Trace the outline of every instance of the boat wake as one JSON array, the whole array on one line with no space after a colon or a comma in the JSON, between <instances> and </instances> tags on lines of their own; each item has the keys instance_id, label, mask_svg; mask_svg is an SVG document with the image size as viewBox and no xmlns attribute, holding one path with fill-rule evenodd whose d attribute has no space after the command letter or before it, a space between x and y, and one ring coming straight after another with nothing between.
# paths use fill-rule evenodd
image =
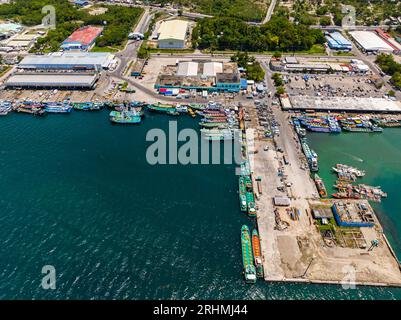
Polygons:
<instances>
[{"instance_id":1,"label":"boat wake","mask_svg":"<svg viewBox=\"0 0 401 320\"><path fill-rule=\"evenodd\" d=\"M353 159L357 161L362 163L363 162L365 161L363 159L348 153L344 153L343 151L343 154L349 156Z\"/></svg>"}]
</instances>

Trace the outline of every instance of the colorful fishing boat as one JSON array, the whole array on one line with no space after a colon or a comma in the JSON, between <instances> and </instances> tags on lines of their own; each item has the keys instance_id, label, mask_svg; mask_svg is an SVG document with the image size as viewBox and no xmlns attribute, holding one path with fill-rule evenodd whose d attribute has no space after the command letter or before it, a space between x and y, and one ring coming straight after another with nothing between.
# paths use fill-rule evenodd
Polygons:
<instances>
[{"instance_id":1,"label":"colorful fishing boat","mask_svg":"<svg viewBox=\"0 0 401 320\"><path fill-rule=\"evenodd\" d=\"M258 232L256 229L253 229L252 234L252 244L254 260L256 268L256 272L257 276L262 278L264 275L261 250L260 241L260 240Z\"/></svg>"},{"instance_id":2,"label":"colorful fishing boat","mask_svg":"<svg viewBox=\"0 0 401 320\"><path fill-rule=\"evenodd\" d=\"M318 191L320 196L323 197L327 197L327 191L323 181L316 173L314 176L314 180Z\"/></svg>"},{"instance_id":3,"label":"colorful fishing boat","mask_svg":"<svg viewBox=\"0 0 401 320\"><path fill-rule=\"evenodd\" d=\"M244 225L243 225L241 229L241 238L242 256L244 272L245 280L246 283L256 283L257 278L256 274L256 270L253 261L252 247L251 243L250 234L248 226Z\"/></svg>"},{"instance_id":4,"label":"colorful fishing boat","mask_svg":"<svg viewBox=\"0 0 401 320\"><path fill-rule=\"evenodd\" d=\"M72 107L70 103L67 101L63 101L65 102L48 102L44 104L44 110L48 113L69 113L72 111Z\"/></svg>"},{"instance_id":5,"label":"colorful fishing boat","mask_svg":"<svg viewBox=\"0 0 401 320\"><path fill-rule=\"evenodd\" d=\"M139 124L141 121L141 117L137 115L130 114L129 112L123 111L122 112L116 111L111 111L109 117L110 115L110 121L114 123L121 124Z\"/></svg>"}]
</instances>

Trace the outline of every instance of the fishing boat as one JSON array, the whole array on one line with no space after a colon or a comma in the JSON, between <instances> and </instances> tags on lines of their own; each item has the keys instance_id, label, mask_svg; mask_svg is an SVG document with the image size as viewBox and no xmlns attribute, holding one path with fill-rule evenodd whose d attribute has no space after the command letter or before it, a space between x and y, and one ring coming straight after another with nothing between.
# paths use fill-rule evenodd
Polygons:
<instances>
[{"instance_id":1,"label":"fishing boat","mask_svg":"<svg viewBox=\"0 0 401 320\"><path fill-rule=\"evenodd\" d=\"M245 176L244 183L245 181L246 192L247 210L248 216L252 217L256 217L256 207L252 180L250 176Z\"/></svg>"},{"instance_id":2,"label":"fishing boat","mask_svg":"<svg viewBox=\"0 0 401 320\"><path fill-rule=\"evenodd\" d=\"M239 194L240 208L242 212L247 212L247 207L246 192L246 188L244 178L245 177L241 176L239 178Z\"/></svg>"},{"instance_id":3,"label":"fishing boat","mask_svg":"<svg viewBox=\"0 0 401 320\"><path fill-rule=\"evenodd\" d=\"M364 170L360 170L357 168L350 166L342 164L336 164L336 166L331 169L337 173L347 173L356 175L357 177L361 177L365 176L365 172Z\"/></svg>"},{"instance_id":4,"label":"fishing boat","mask_svg":"<svg viewBox=\"0 0 401 320\"><path fill-rule=\"evenodd\" d=\"M175 108L177 112L183 113L187 113L188 112L188 108L187 106L178 104Z\"/></svg>"},{"instance_id":5,"label":"fishing boat","mask_svg":"<svg viewBox=\"0 0 401 320\"><path fill-rule=\"evenodd\" d=\"M314 180L320 196L323 197L327 197L327 191L323 181L316 173L314 176Z\"/></svg>"},{"instance_id":6,"label":"fishing boat","mask_svg":"<svg viewBox=\"0 0 401 320\"><path fill-rule=\"evenodd\" d=\"M207 127L211 128L214 127L218 127L227 128L228 126L227 122L199 122L199 125L203 127Z\"/></svg>"},{"instance_id":7,"label":"fishing boat","mask_svg":"<svg viewBox=\"0 0 401 320\"><path fill-rule=\"evenodd\" d=\"M12 108L12 103L9 101L1 101L0 104L0 116L6 115L10 112L12 111L13 107Z\"/></svg>"},{"instance_id":8,"label":"fishing boat","mask_svg":"<svg viewBox=\"0 0 401 320\"><path fill-rule=\"evenodd\" d=\"M248 226L244 225L243 225L241 229L241 238L242 256L244 272L245 282L248 283L256 283L257 278L256 274L256 270L253 261L252 247L251 243L250 234Z\"/></svg>"},{"instance_id":9,"label":"fishing boat","mask_svg":"<svg viewBox=\"0 0 401 320\"><path fill-rule=\"evenodd\" d=\"M103 103L84 102L78 102L76 103L72 103L72 106L75 110L84 111L101 110L103 107Z\"/></svg>"},{"instance_id":10,"label":"fishing boat","mask_svg":"<svg viewBox=\"0 0 401 320\"><path fill-rule=\"evenodd\" d=\"M256 267L256 271L257 277L263 278L264 274L263 268L262 257L261 253L260 240L258 232L256 229L253 229L252 234L252 246L253 250L254 262Z\"/></svg>"},{"instance_id":11,"label":"fishing boat","mask_svg":"<svg viewBox=\"0 0 401 320\"><path fill-rule=\"evenodd\" d=\"M177 112L175 107L171 105L154 104L150 104L146 106L148 110L153 112L168 113L172 114Z\"/></svg>"},{"instance_id":12,"label":"fishing boat","mask_svg":"<svg viewBox=\"0 0 401 320\"><path fill-rule=\"evenodd\" d=\"M302 148L306 157L310 168L312 172L317 172L319 169L318 163L318 159L317 155L314 151L310 149L308 143L307 145L306 141L301 142Z\"/></svg>"},{"instance_id":13,"label":"fishing boat","mask_svg":"<svg viewBox=\"0 0 401 320\"><path fill-rule=\"evenodd\" d=\"M114 123L121 124L139 124L141 121L141 117L137 115L133 115L128 112L124 111L121 112L117 111L111 111L109 117L110 115L110 121Z\"/></svg>"},{"instance_id":14,"label":"fishing boat","mask_svg":"<svg viewBox=\"0 0 401 320\"><path fill-rule=\"evenodd\" d=\"M188 112L191 117L194 118L196 117L196 114L191 107L188 107Z\"/></svg>"},{"instance_id":15,"label":"fishing boat","mask_svg":"<svg viewBox=\"0 0 401 320\"><path fill-rule=\"evenodd\" d=\"M15 108L16 111L20 113L27 113L29 114L42 116L46 114L46 112L43 108L43 106L42 104L30 101L23 101L25 102L18 103Z\"/></svg>"},{"instance_id":16,"label":"fishing boat","mask_svg":"<svg viewBox=\"0 0 401 320\"><path fill-rule=\"evenodd\" d=\"M70 103L67 101L63 101L65 102L49 102L44 104L45 108L44 108L47 113L69 113L72 111L72 107Z\"/></svg>"}]
</instances>

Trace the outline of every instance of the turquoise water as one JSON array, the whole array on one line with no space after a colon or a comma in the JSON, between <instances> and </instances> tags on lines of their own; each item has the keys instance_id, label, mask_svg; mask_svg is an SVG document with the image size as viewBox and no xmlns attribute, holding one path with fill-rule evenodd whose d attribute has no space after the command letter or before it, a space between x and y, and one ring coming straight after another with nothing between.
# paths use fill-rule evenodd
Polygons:
<instances>
[{"instance_id":1,"label":"turquoise water","mask_svg":"<svg viewBox=\"0 0 401 320\"><path fill-rule=\"evenodd\" d=\"M112 126L105 112L74 112L69 115L50 115L44 118L35 118L28 115L12 114L0 119L0 299L273 299L348 299L401 298L401 290L359 287L355 290L344 290L337 286L309 286L294 284L268 284L261 281L255 286L245 285L241 274L240 228L243 223L253 223L241 214L238 207L237 182L233 165L192 165L151 166L146 162L145 151L149 143L145 141L146 132L155 127L167 130L170 117L159 115L149 115L140 126ZM396 210L399 206L386 182L395 184L400 181L391 170L382 178L382 172L366 169L389 194L389 199L384 202L381 215L394 240L401 229ZM57 277L56 290L44 290L41 286L43 265L53 265L56 269ZM318 152L330 141L340 141L327 135L309 137ZM179 128L195 128L197 121L183 115L179 120ZM397 155L390 142L386 142L392 155ZM354 154L366 160L364 164L369 164L366 154ZM375 139L386 140L387 133ZM399 158L393 158L394 167Z\"/></svg>"}]
</instances>

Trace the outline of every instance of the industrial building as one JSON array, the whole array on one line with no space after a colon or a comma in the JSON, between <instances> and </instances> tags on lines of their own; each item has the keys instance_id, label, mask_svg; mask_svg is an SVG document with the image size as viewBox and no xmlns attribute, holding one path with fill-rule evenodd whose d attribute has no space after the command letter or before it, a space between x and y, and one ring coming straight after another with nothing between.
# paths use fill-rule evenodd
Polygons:
<instances>
[{"instance_id":1,"label":"industrial building","mask_svg":"<svg viewBox=\"0 0 401 320\"><path fill-rule=\"evenodd\" d=\"M169 21L164 21L161 25L158 30L158 47L166 49L181 49L185 48L185 43L187 36L189 28L189 22L182 20L171 20Z\"/></svg>"},{"instance_id":2,"label":"industrial building","mask_svg":"<svg viewBox=\"0 0 401 320\"><path fill-rule=\"evenodd\" d=\"M5 84L6 88L42 89L56 88L63 89L89 89L93 88L98 79L99 75L97 73L83 74L64 74L66 73L58 74L44 74L32 73L26 72L28 73L16 73L11 76L10 77Z\"/></svg>"},{"instance_id":3,"label":"industrial building","mask_svg":"<svg viewBox=\"0 0 401 320\"><path fill-rule=\"evenodd\" d=\"M88 70L100 70L104 69L107 70L114 61L114 56L109 53L76 52L58 52L56 53L52 53L45 55L30 55L25 57L17 67L21 69L31 69L62 70L75 70L79 69Z\"/></svg>"},{"instance_id":4,"label":"industrial building","mask_svg":"<svg viewBox=\"0 0 401 320\"><path fill-rule=\"evenodd\" d=\"M44 55L31 55L24 58L17 67L17 71L8 78L5 83L6 88L48 88L71 89L92 89L95 85L100 76L100 71L104 69L108 69L114 60L114 56L108 53L61 52Z\"/></svg>"},{"instance_id":5,"label":"industrial building","mask_svg":"<svg viewBox=\"0 0 401 320\"><path fill-rule=\"evenodd\" d=\"M0 39L2 39L9 38L9 37L22 31L23 30L23 26L19 24L15 23L3 23L1 24L0 25Z\"/></svg>"},{"instance_id":6,"label":"industrial building","mask_svg":"<svg viewBox=\"0 0 401 320\"><path fill-rule=\"evenodd\" d=\"M241 89L241 79L237 64L230 62L217 62L200 60L198 61L185 61L179 62L175 65L169 65L164 67L156 82L155 87L157 90L172 89L197 90L208 91L233 92L239 92Z\"/></svg>"},{"instance_id":7,"label":"industrial building","mask_svg":"<svg viewBox=\"0 0 401 320\"><path fill-rule=\"evenodd\" d=\"M103 28L101 27L87 26L78 29L71 34L61 45L61 49L66 51L71 50L76 50L87 51L91 49L95 44L97 38L102 34Z\"/></svg>"},{"instance_id":8,"label":"industrial building","mask_svg":"<svg viewBox=\"0 0 401 320\"><path fill-rule=\"evenodd\" d=\"M394 49L374 32L368 31L352 31L348 33L352 36L352 37L356 43L364 52L369 53L392 53Z\"/></svg>"},{"instance_id":9,"label":"industrial building","mask_svg":"<svg viewBox=\"0 0 401 320\"><path fill-rule=\"evenodd\" d=\"M339 32L334 32L328 33L328 31L325 35L327 42L328 45L330 49L344 51L351 51L352 49L352 43L347 39Z\"/></svg>"}]
</instances>

